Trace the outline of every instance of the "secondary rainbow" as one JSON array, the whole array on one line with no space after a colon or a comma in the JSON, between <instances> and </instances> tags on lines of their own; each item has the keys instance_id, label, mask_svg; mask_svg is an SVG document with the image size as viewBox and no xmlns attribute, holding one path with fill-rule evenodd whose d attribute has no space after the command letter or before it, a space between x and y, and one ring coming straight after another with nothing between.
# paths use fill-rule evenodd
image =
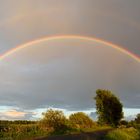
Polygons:
<instances>
[{"instance_id":1,"label":"secondary rainbow","mask_svg":"<svg viewBox=\"0 0 140 140\"><path fill-rule=\"evenodd\" d=\"M92 41L106 45L109 47L111 47L129 56L138 62L140 62L140 58L134 54L127 50L122 48L122 47L119 46L114 44L107 41L102 40L97 38L89 37L74 35L61 35L63 36L59 36L45 37L40 39L34 40L24 44L18 46L8 51L0 56L0 60L2 60L12 54L15 53L20 50L26 48L24 47L28 47L34 44L39 43L46 41L56 40L65 39L77 39L89 41Z\"/></svg>"}]
</instances>

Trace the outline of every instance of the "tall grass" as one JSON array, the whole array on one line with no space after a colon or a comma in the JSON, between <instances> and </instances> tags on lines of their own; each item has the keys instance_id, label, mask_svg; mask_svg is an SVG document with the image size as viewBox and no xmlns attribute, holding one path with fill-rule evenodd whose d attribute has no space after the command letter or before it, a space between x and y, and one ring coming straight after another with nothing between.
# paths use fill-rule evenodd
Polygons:
<instances>
[{"instance_id":1,"label":"tall grass","mask_svg":"<svg viewBox=\"0 0 140 140\"><path fill-rule=\"evenodd\" d=\"M105 140L140 140L140 135L138 131L137 129L136 131L136 129L132 127L133 128L125 128L119 129L119 128L110 132L105 136Z\"/></svg>"},{"instance_id":2,"label":"tall grass","mask_svg":"<svg viewBox=\"0 0 140 140\"><path fill-rule=\"evenodd\" d=\"M15 124L11 124L13 125L9 125L7 130L3 131L0 132L0 140L23 140L29 138L37 137L40 136L44 136L48 135L48 132L40 127L38 124L17 124L19 125Z\"/></svg>"}]
</instances>

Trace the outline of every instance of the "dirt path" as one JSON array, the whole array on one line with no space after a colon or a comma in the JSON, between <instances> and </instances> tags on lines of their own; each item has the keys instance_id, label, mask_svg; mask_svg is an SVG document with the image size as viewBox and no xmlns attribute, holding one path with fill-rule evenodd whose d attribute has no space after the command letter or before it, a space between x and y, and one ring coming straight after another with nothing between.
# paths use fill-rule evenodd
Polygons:
<instances>
[{"instance_id":1,"label":"dirt path","mask_svg":"<svg viewBox=\"0 0 140 140\"><path fill-rule=\"evenodd\" d=\"M45 138L39 138L34 140L103 140L103 137L110 131L112 130L108 129L106 130L100 130L93 132L89 132L78 134L69 135L57 136L52 136Z\"/></svg>"}]
</instances>

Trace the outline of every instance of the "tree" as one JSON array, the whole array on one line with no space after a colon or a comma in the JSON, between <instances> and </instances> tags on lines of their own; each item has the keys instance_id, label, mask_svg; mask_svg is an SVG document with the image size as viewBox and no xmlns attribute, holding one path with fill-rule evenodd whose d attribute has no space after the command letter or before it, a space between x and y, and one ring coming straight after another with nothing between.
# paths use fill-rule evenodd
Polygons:
<instances>
[{"instance_id":1,"label":"tree","mask_svg":"<svg viewBox=\"0 0 140 140\"><path fill-rule=\"evenodd\" d=\"M93 120L92 119L91 120L89 116L82 112L78 112L78 113L71 114L69 117L69 120L73 127L78 128L91 128L94 124Z\"/></svg>"},{"instance_id":2,"label":"tree","mask_svg":"<svg viewBox=\"0 0 140 140\"><path fill-rule=\"evenodd\" d=\"M117 126L122 118L123 118L123 114L122 109L123 106L119 99L111 92L112 91L99 89L96 92L96 98L95 96L96 104L96 108L98 116L98 119L99 123L104 124L109 124L115 126Z\"/></svg>"},{"instance_id":3,"label":"tree","mask_svg":"<svg viewBox=\"0 0 140 140\"><path fill-rule=\"evenodd\" d=\"M45 125L47 125L45 126L51 128L55 131L64 131L67 127L67 121L66 117L65 117L63 112L62 111L49 109L47 112L41 114L43 114L43 119L40 121Z\"/></svg>"},{"instance_id":4,"label":"tree","mask_svg":"<svg viewBox=\"0 0 140 140\"><path fill-rule=\"evenodd\" d=\"M135 122L138 124L140 124L140 113L138 114L137 115L135 119Z\"/></svg>"}]
</instances>

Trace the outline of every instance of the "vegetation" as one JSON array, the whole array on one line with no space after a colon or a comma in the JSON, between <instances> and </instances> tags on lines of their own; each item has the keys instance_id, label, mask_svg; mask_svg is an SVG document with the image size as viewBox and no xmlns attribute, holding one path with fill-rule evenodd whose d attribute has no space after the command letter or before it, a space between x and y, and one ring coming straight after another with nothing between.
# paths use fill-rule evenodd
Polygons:
<instances>
[{"instance_id":1,"label":"vegetation","mask_svg":"<svg viewBox=\"0 0 140 140\"><path fill-rule=\"evenodd\" d=\"M64 115L64 113L62 111L49 109L47 112L43 113L42 112L43 118L40 122L42 126L43 126L49 130L57 132L60 131L58 132L63 132L67 130L68 128L68 121Z\"/></svg>"},{"instance_id":2,"label":"vegetation","mask_svg":"<svg viewBox=\"0 0 140 140\"><path fill-rule=\"evenodd\" d=\"M104 90L98 89L96 92L96 98L95 96L96 104L96 108L98 116L98 120L100 124L108 124L113 126L117 126L122 118L123 116L122 108L123 106L120 102L118 98L110 91L108 90Z\"/></svg>"},{"instance_id":3,"label":"vegetation","mask_svg":"<svg viewBox=\"0 0 140 140\"><path fill-rule=\"evenodd\" d=\"M135 122L138 124L140 124L140 114L137 114L136 119L135 117Z\"/></svg>"},{"instance_id":4,"label":"vegetation","mask_svg":"<svg viewBox=\"0 0 140 140\"><path fill-rule=\"evenodd\" d=\"M43 113L42 112L43 118L39 121L21 121L23 120L15 121L0 121L0 140L22 140L36 137L52 135L65 134L69 134L85 132L92 132L98 130L107 130L111 128L112 130L103 138L106 140L139 140L140 138L140 114L138 114L135 120L129 122L124 120L121 120L123 116L122 107L123 106L120 102L118 98L110 91L106 90L97 90L95 99L96 101L96 106L98 117L98 123L97 123L91 119L88 115L82 112L78 112L70 115L68 119L66 117L62 111L50 109Z\"/></svg>"},{"instance_id":5,"label":"vegetation","mask_svg":"<svg viewBox=\"0 0 140 140\"><path fill-rule=\"evenodd\" d=\"M136 130L136 129L132 127L130 128L117 129L110 132L105 136L105 140L139 140L140 139L138 130Z\"/></svg>"},{"instance_id":6,"label":"vegetation","mask_svg":"<svg viewBox=\"0 0 140 140\"><path fill-rule=\"evenodd\" d=\"M41 128L40 127L38 124L38 122L37 122L34 124L29 124L31 123L26 124L22 124L22 120L20 124L20 122L19 120L17 125L16 123L18 122L12 122L10 121L8 122L4 125L5 122L0 121L3 123L1 124L0 125L0 140L6 139L7 140L20 140L30 138L41 136L44 136L48 134L48 132Z\"/></svg>"},{"instance_id":7,"label":"vegetation","mask_svg":"<svg viewBox=\"0 0 140 140\"><path fill-rule=\"evenodd\" d=\"M86 114L82 112L78 112L78 113L71 114L69 117L70 125L71 123L72 127L79 129L89 128L93 128L95 125L95 124L91 118Z\"/></svg>"}]
</instances>

